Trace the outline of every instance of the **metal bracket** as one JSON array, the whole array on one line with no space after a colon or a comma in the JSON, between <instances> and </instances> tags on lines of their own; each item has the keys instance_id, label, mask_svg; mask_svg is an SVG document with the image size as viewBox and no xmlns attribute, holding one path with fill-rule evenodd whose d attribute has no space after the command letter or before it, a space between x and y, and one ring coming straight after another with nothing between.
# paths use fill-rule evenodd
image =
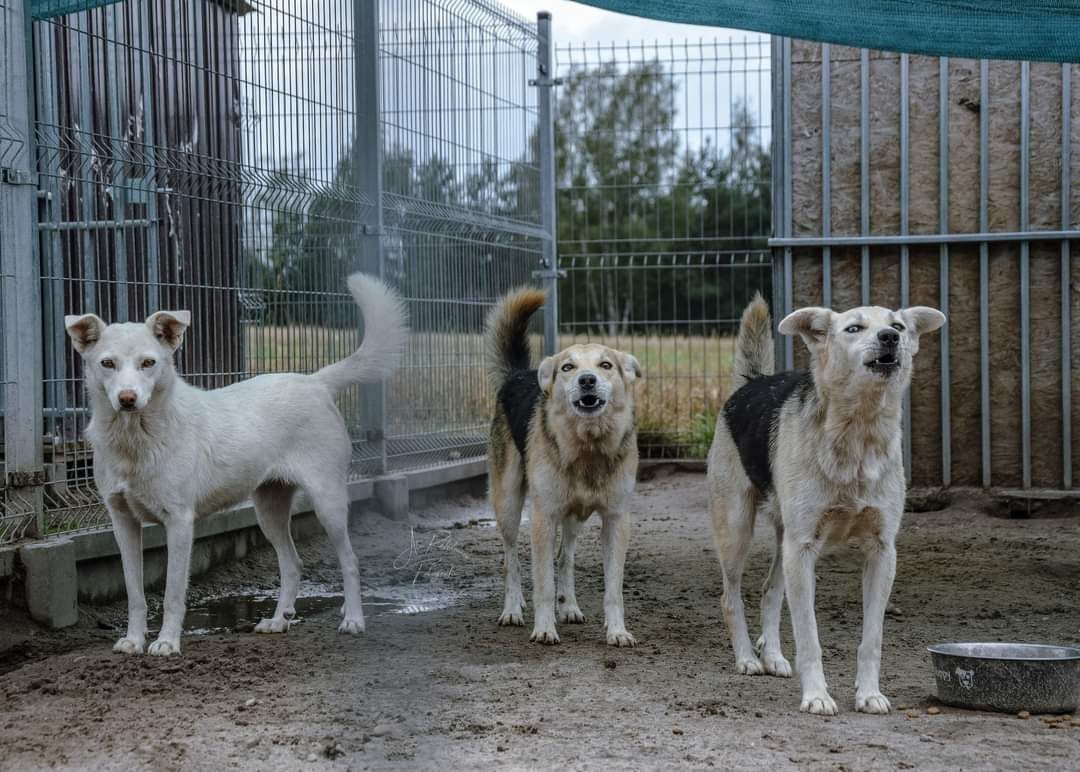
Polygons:
<instances>
[{"instance_id":1,"label":"metal bracket","mask_svg":"<svg viewBox=\"0 0 1080 772\"><path fill-rule=\"evenodd\" d=\"M44 470L36 470L38 471L20 472L9 472L6 476L4 488L19 488L38 487L43 485L47 482Z\"/></svg>"},{"instance_id":2,"label":"metal bracket","mask_svg":"<svg viewBox=\"0 0 1080 772\"><path fill-rule=\"evenodd\" d=\"M364 235L382 235L382 230L379 226L367 224L361 225L361 230Z\"/></svg>"},{"instance_id":3,"label":"metal bracket","mask_svg":"<svg viewBox=\"0 0 1080 772\"><path fill-rule=\"evenodd\" d=\"M9 167L0 167L0 183L16 186L25 185L36 185L36 174L26 170L16 169Z\"/></svg>"},{"instance_id":4,"label":"metal bracket","mask_svg":"<svg viewBox=\"0 0 1080 772\"><path fill-rule=\"evenodd\" d=\"M384 432L380 429L369 429L364 432L364 440L371 443L376 443L384 441L385 437Z\"/></svg>"},{"instance_id":5,"label":"metal bracket","mask_svg":"<svg viewBox=\"0 0 1080 772\"><path fill-rule=\"evenodd\" d=\"M563 78L550 78L547 68L544 64L539 64L538 69L540 77L529 80L527 85L537 87L537 86L544 87L559 86L563 85Z\"/></svg>"},{"instance_id":6,"label":"metal bracket","mask_svg":"<svg viewBox=\"0 0 1080 772\"><path fill-rule=\"evenodd\" d=\"M561 269L553 269L546 268L544 269L531 272L534 279L559 279L566 278L567 272Z\"/></svg>"}]
</instances>

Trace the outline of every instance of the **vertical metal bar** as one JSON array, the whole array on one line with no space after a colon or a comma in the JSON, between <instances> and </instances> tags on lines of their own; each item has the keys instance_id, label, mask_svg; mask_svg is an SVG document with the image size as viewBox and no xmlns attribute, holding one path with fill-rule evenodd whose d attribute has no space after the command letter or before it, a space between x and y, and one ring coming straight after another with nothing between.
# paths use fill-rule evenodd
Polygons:
<instances>
[{"instance_id":1,"label":"vertical metal bar","mask_svg":"<svg viewBox=\"0 0 1080 772\"><path fill-rule=\"evenodd\" d=\"M117 56L118 36L117 13L123 6L112 5L100 11L105 19L105 38L102 42L105 54L105 77L112 82L108 90L106 113L109 126L107 130L109 152L112 157L109 165L112 211L111 219L121 224L126 219L130 180L126 177L128 144L125 140L126 131L120 124L118 85L122 80L120 67L123 60ZM113 271L112 276L117 300L111 321L126 322L129 318L127 263L127 240L129 232L120 226L111 230L113 247L112 251Z\"/></svg>"},{"instance_id":2,"label":"vertical metal bar","mask_svg":"<svg viewBox=\"0 0 1080 772\"><path fill-rule=\"evenodd\" d=\"M793 165L791 149L791 90L792 82L791 65L792 53L791 48L792 42L790 38L783 38L783 78L784 82L783 95L784 104L783 115L784 167L783 183L784 195L783 218L785 237L791 237L793 229L792 224L792 200ZM790 314L793 309L792 263L793 257L791 248L784 248L784 315ZM789 336L784 336L784 369L793 369L794 340Z\"/></svg>"},{"instance_id":3,"label":"vertical metal bar","mask_svg":"<svg viewBox=\"0 0 1080 772\"><path fill-rule=\"evenodd\" d=\"M6 147L0 161L0 289L3 293L4 378L0 385L4 390L4 469L9 477L14 473L34 474L42 471L42 372L40 268L36 234L36 170L33 129L33 92L32 29L29 2L8 2L0 6L0 37L7 37L0 54L4 58L6 101L0 105ZM44 535L42 485L24 478L19 485L6 485L7 507L32 519L27 528L36 535Z\"/></svg>"},{"instance_id":4,"label":"vertical metal bar","mask_svg":"<svg viewBox=\"0 0 1080 772\"><path fill-rule=\"evenodd\" d=\"M870 191L869 187L870 159L870 72L869 51L862 48L860 60L860 229L861 236L870 236ZM870 248L864 245L861 249L861 305L870 305Z\"/></svg>"},{"instance_id":5,"label":"vertical metal bar","mask_svg":"<svg viewBox=\"0 0 1080 772\"><path fill-rule=\"evenodd\" d=\"M771 76L771 136L772 170L771 175L772 191L772 233L776 236L785 236L785 192L787 168L786 159L787 141L785 131L785 116L787 101L787 84L785 78L785 65L786 41L781 36L771 36L770 72ZM771 254L772 274L772 299L774 334L778 323L782 317L784 306L784 265L783 254L789 250L773 249ZM777 341L774 351L775 362L774 367L778 371L786 367L786 336Z\"/></svg>"},{"instance_id":6,"label":"vertical metal bar","mask_svg":"<svg viewBox=\"0 0 1080 772\"><path fill-rule=\"evenodd\" d=\"M909 231L909 189L910 185L909 168L909 56L901 53L900 60L900 234L906 236ZM911 424L910 387L905 390L903 401L902 442L905 475L908 483L911 483ZM904 309L909 305L910 271L909 248L906 244L900 247L900 304Z\"/></svg>"},{"instance_id":7,"label":"vertical metal bar","mask_svg":"<svg viewBox=\"0 0 1080 772\"><path fill-rule=\"evenodd\" d=\"M949 293L950 273L948 244L941 244L939 251L939 306L947 321L940 332L940 390L942 473L942 486L951 486L951 411ZM947 57L941 57L939 66L939 233L948 233L949 229L949 61Z\"/></svg>"},{"instance_id":8,"label":"vertical metal bar","mask_svg":"<svg viewBox=\"0 0 1080 772\"><path fill-rule=\"evenodd\" d=\"M1070 242L1062 239L1060 247L1061 325L1062 443L1063 488L1068 489L1072 487L1072 467L1071 396L1072 387L1071 364L1071 314L1070 301L1071 267ZM1062 66L1062 131L1061 154L1061 214L1062 230L1071 229L1071 181L1070 177L1071 111L1071 65L1065 62Z\"/></svg>"},{"instance_id":9,"label":"vertical metal bar","mask_svg":"<svg viewBox=\"0 0 1080 772\"><path fill-rule=\"evenodd\" d=\"M830 83L831 69L830 45L826 43L821 46L822 68L821 74L822 86L822 236L828 238L831 234L831 106ZM822 305L827 308L832 306L831 287L831 248L827 246L822 249Z\"/></svg>"},{"instance_id":10,"label":"vertical metal bar","mask_svg":"<svg viewBox=\"0 0 1080 772\"><path fill-rule=\"evenodd\" d=\"M548 357L558 351L558 263L556 239L556 198L553 88L555 84L552 37L551 16L550 12L540 12L537 16L537 35L538 39L536 84L538 105L538 133L539 147L541 224L548 237L543 241L542 270L547 297L544 313L544 352Z\"/></svg>"},{"instance_id":11,"label":"vertical metal bar","mask_svg":"<svg viewBox=\"0 0 1080 772\"><path fill-rule=\"evenodd\" d=\"M1031 487L1031 446L1030 371L1030 244L1026 240L1020 243L1020 294L1021 328L1020 332L1021 366L1022 457L1022 485L1026 489ZM1030 94L1030 63L1024 60L1021 64L1020 199L1020 227L1022 231L1028 230L1029 218Z\"/></svg>"},{"instance_id":12,"label":"vertical metal bar","mask_svg":"<svg viewBox=\"0 0 1080 772\"><path fill-rule=\"evenodd\" d=\"M383 155L380 120L379 0L353 0L354 87L355 91L356 119L353 142L356 149L354 172L358 177L356 185L371 208L356 219L363 225L359 235L360 269L380 277L385 273L382 247L383 215L382 197ZM361 411L365 440L375 447L378 471L384 474L387 468L386 429L386 400L384 384L378 383L361 386Z\"/></svg>"},{"instance_id":13,"label":"vertical metal bar","mask_svg":"<svg viewBox=\"0 0 1080 772\"><path fill-rule=\"evenodd\" d=\"M991 444L989 350L989 244L981 241L979 268L980 297L979 304L980 334L980 383L982 485L988 489L991 484ZM988 232L989 160L988 129L989 108L988 60L982 59L980 63L980 128L979 149L980 167L979 220L980 233Z\"/></svg>"}]
</instances>

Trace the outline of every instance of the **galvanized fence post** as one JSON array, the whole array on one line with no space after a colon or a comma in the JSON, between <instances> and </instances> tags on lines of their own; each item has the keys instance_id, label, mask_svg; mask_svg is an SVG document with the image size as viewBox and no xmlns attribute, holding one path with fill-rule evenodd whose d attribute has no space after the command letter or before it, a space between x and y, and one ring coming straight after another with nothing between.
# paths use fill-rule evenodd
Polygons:
<instances>
[{"instance_id":1,"label":"galvanized fence post","mask_svg":"<svg viewBox=\"0 0 1080 772\"><path fill-rule=\"evenodd\" d=\"M359 269L381 278L385 274L382 244L383 224L382 190L383 184L383 151L380 121L379 0L354 0L354 86L356 105L356 122L353 153L353 172L356 184L363 198L370 203L370 210L356 219L363 223L359 235ZM378 473L387 472L386 431L386 401L384 384L377 383L361 386L361 401L363 436L375 449Z\"/></svg>"},{"instance_id":2,"label":"galvanized fence post","mask_svg":"<svg viewBox=\"0 0 1080 772\"><path fill-rule=\"evenodd\" d=\"M0 72L0 283L3 339L0 384L3 388L4 478L0 482L4 489L0 514L24 516L24 525L15 527L26 535L44 535L42 486L44 482L42 450L42 364L40 270L36 240L36 208L37 179L33 145L32 79L33 73L29 0L0 1L0 33L2 65Z\"/></svg>"},{"instance_id":3,"label":"galvanized fence post","mask_svg":"<svg viewBox=\"0 0 1080 772\"><path fill-rule=\"evenodd\" d=\"M771 107L772 207L772 236L787 238L791 236L790 158L790 39L774 35L771 39ZM772 295L774 336L780 320L791 310L792 279L791 275L792 251L790 247L777 247L772 249ZM775 370L780 371L792 367L793 351L791 338L777 336L775 351Z\"/></svg>"},{"instance_id":4,"label":"galvanized fence post","mask_svg":"<svg viewBox=\"0 0 1080 772\"><path fill-rule=\"evenodd\" d=\"M537 58L537 77L530 81L530 85L537 87L538 111L538 149L539 157L541 226L547 236L543 244L542 269L533 275L543 280L547 295L544 317L544 355L549 356L558 351L558 279L566 274L559 271L557 251L556 197L553 88L562 82L554 76L553 48L551 29L551 13L539 12L537 18L538 53Z\"/></svg>"}]
</instances>

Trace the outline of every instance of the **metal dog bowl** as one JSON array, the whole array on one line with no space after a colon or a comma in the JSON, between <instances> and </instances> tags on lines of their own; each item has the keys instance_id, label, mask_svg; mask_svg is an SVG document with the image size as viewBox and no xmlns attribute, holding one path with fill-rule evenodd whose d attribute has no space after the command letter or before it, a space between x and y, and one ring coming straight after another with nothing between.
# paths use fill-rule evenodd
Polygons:
<instances>
[{"instance_id":1,"label":"metal dog bowl","mask_svg":"<svg viewBox=\"0 0 1080 772\"><path fill-rule=\"evenodd\" d=\"M1080 706L1080 648L1061 646L1009 643L945 643L927 647L932 656L939 699L946 704L966 708L1011 712L1028 711L1032 713L1068 713Z\"/></svg>"}]
</instances>

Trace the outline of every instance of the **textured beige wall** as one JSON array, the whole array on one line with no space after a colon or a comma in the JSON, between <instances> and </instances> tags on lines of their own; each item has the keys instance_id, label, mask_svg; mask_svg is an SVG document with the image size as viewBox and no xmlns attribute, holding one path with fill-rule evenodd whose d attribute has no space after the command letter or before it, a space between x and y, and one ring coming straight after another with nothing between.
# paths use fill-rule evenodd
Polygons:
<instances>
[{"instance_id":1,"label":"textured beige wall","mask_svg":"<svg viewBox=\"0 0 1080 772\"><path fill-rule=\"evenodd\" d=\"M834 45L830 53L830 112L831 197L822 201L821 49L818 44L795 42L792 48L792 222L795 237L820 235L823 205L829 205L833 235L859 235L860 220L860 59L858 50ZM1019 486L1022 470L1019 312L1019 244L994 244L989 249L991 438L993 484ZM1031 288L1032 480L1035 486L1061 487L1061 360L1059 247L1055 243L1037 242L1030 245ZM950 248L952 483L959 485L981 484L979 349L979 248L974 244ZM870 220L874 236L900 232L900 56L874 51L870 56ZM909 232L939 232L939 60L913 55L909 60ZM989 228L998 231L1020 229L1020 63L992 61L989 67ZM979 231L979 127L981 110L978 61L955 59L949 62L949 229L954 232ZM1061 66L1035 62L1030 69L1029 229L1061 228ZM912 390L913 481L929 485L941 483L940 340L936 335L925 340ZM1080 258L1073 257L1070 296L1074 332L1071 337L1073 476L1080 483ZM910 249L911 303L939 306L939 249L920 245ZM894 307L900 304L899 249L875 247L871 252L871 298L873 303ZM860 303L860 250L833 249L833 306L840 309ZM794 305L822 303L820 249L794 252ZM1072 223L1080 223L1080 66L1072 67L1071 198ZM805 352L797 349L796 362L805 363Z\"/></svg>"}]
</instances>

